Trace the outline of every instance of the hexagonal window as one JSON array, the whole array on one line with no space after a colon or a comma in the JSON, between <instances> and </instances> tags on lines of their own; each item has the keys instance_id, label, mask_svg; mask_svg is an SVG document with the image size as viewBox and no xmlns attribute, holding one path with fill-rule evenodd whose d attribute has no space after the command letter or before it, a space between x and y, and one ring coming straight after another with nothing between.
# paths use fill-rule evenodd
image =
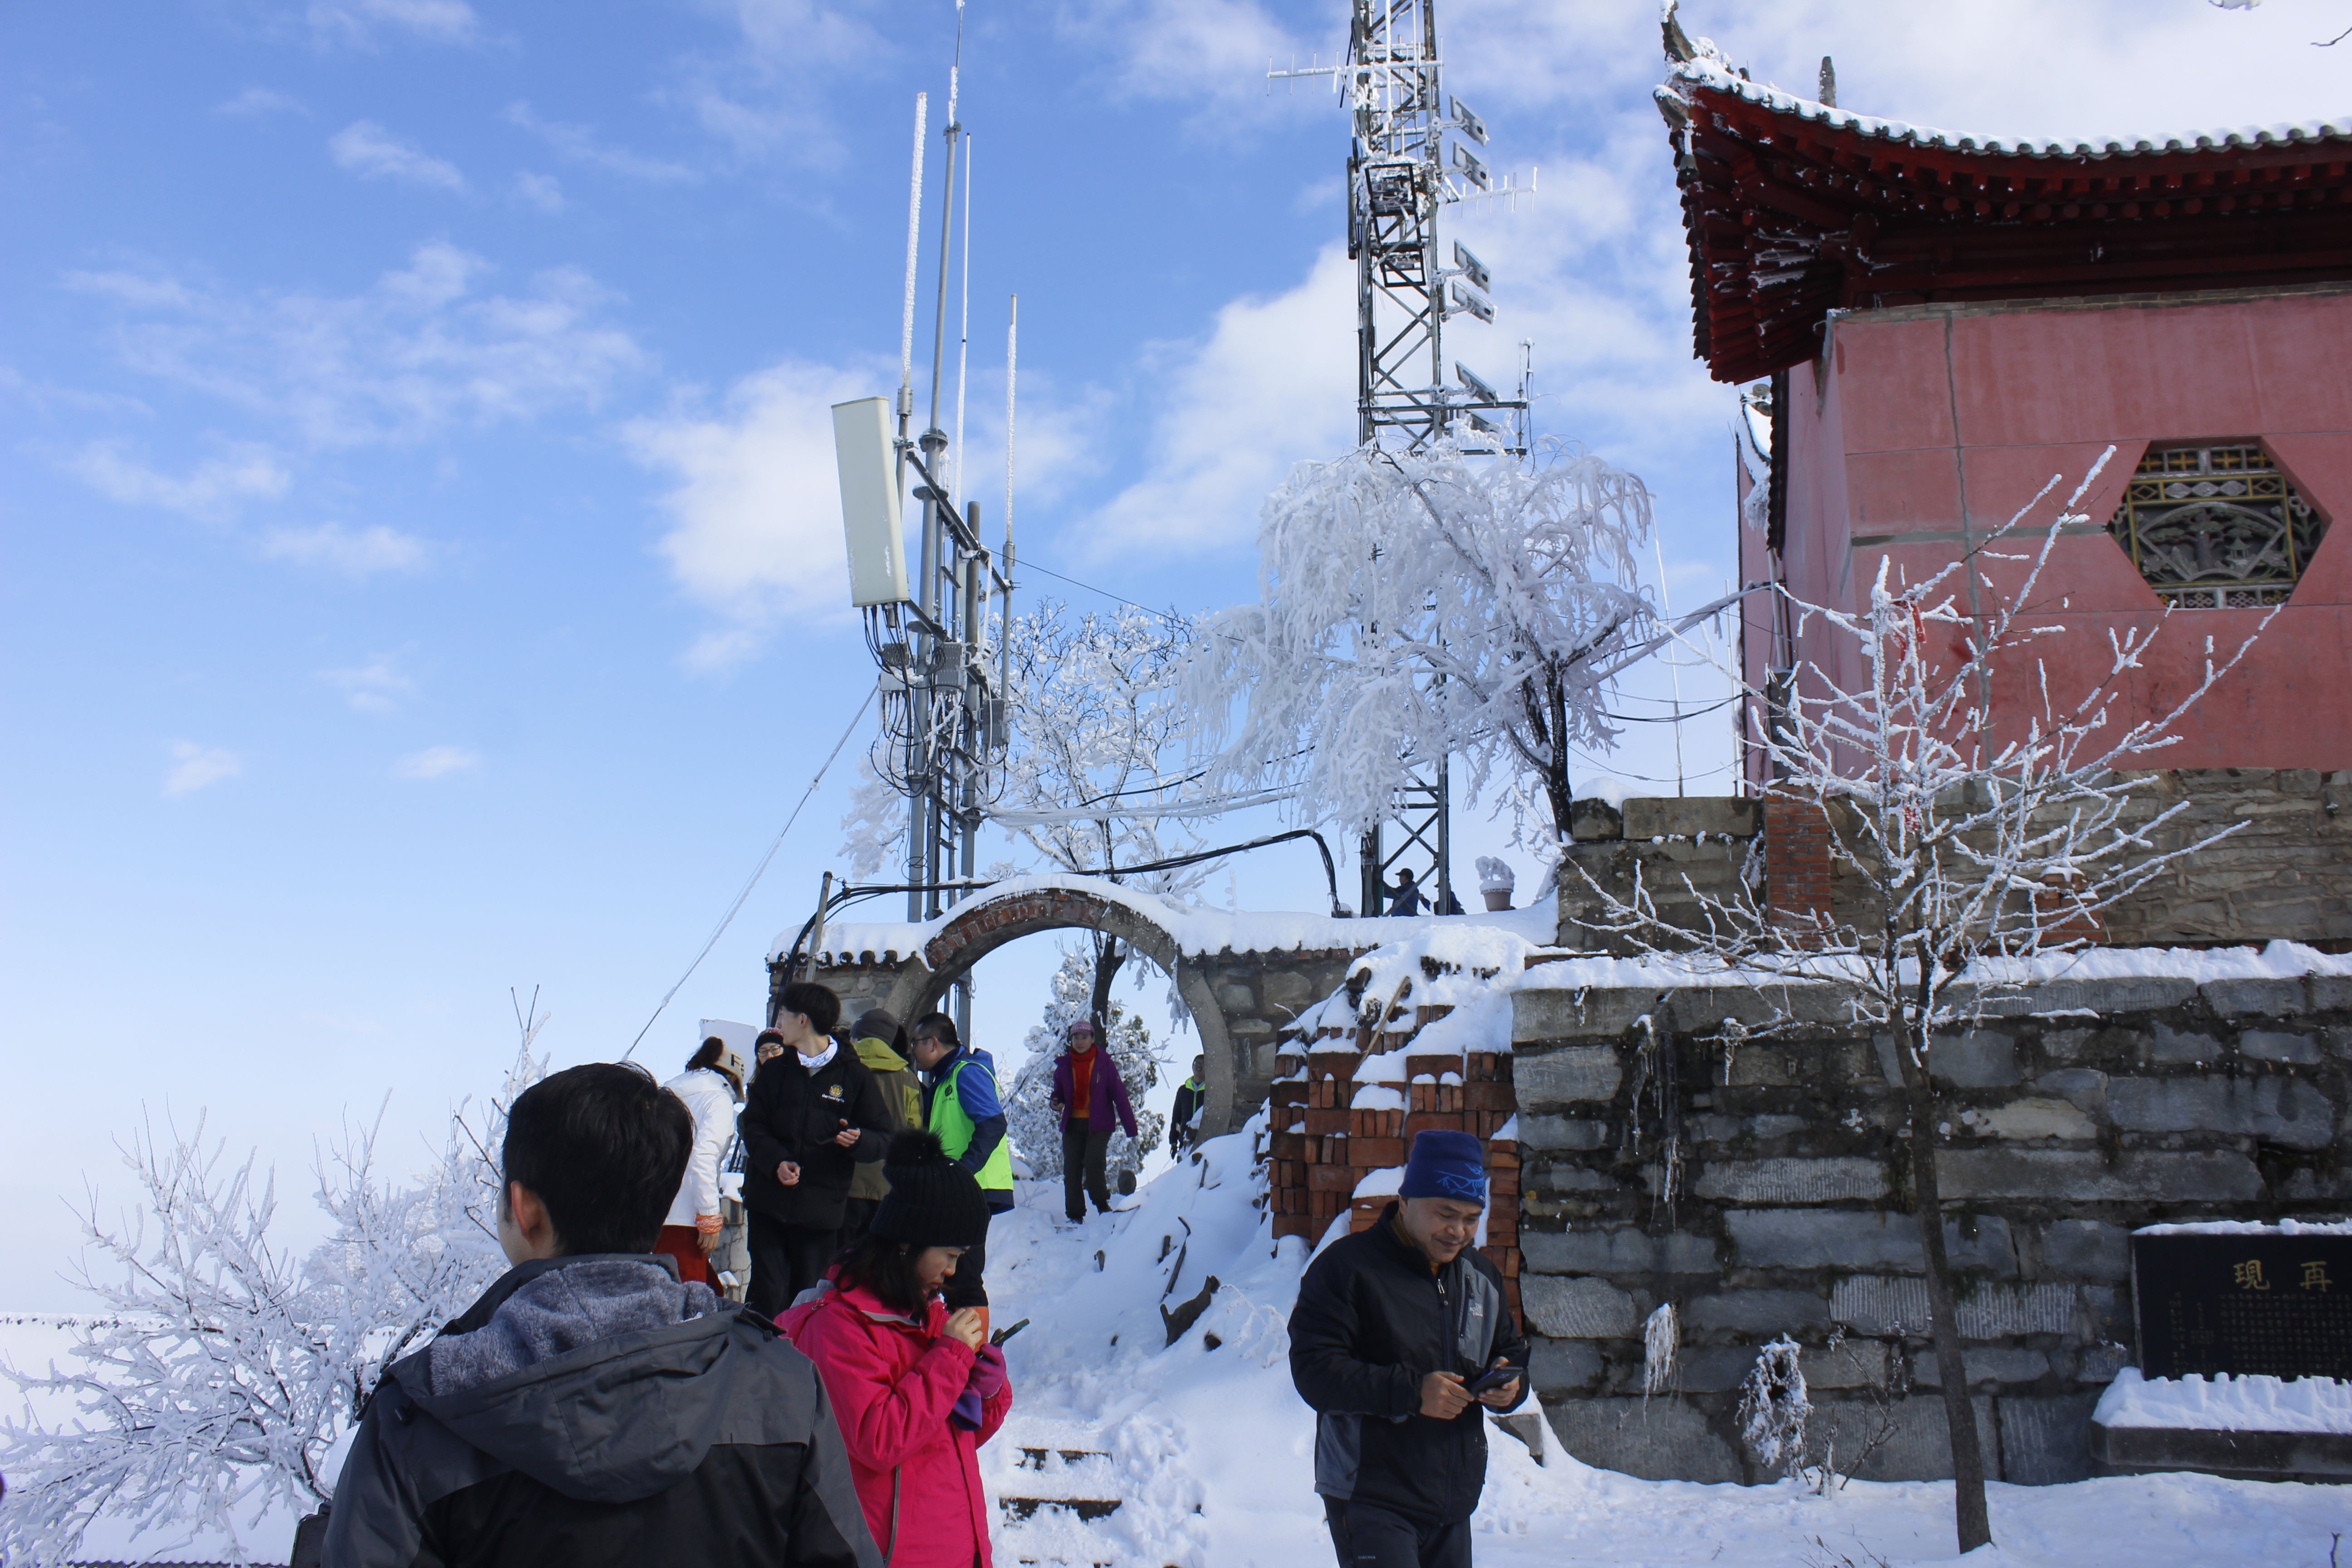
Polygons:
<instances>
[{"instance_id":1,"label":"hexagonal window","mask_svg":"<svg viewBox=\"0 0 2352 1568\"><path fill-rule=\"evenodd\" d=\"M2325 532L2326 524L2292 486L2257 440L2239 439L2221 442L2151 446L2127 486L2123 502L2107 528L2168 608L2255 607L2285 603Z\"/></svg>"}]
</instances>

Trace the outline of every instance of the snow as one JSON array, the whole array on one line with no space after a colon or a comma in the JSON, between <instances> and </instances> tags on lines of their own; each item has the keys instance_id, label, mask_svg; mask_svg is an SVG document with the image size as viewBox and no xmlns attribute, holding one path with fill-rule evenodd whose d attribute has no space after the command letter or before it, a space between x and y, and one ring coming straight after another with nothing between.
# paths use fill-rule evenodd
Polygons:
<instances>
[{"instance_id":1,"label":"snow","mask_svg":"<svg viewBox=\"0 0 2352 1568\"><path fill-rule=\"evenodd\" d=\"M1318 950L1360 950L1399 942L1433 930L1493 932L1517 939L1517 953L1548 946L1557 935L1556 903L1549 899L1509 911L1470 911L1436 920L1426 917L1338 918L1311 912L1234 911L1178 902L1142 889L1098 878L1065 873L1045 873L1006 879L929 922L828 922L822 954L827 963L859 963L868 952L887 962L917 954L960 913L969 914L979 900L995 901L1043 891L1076 889L1126 907L1169 932L1186 956ZM768 949L771 961L787 956L803 931L798 923L777 933Z\"/></svg>"},{"instance_id":2,"label":"snow","mask_svg":"<svg viewBox=\"0 0 2352 1568\"><path fill-rule=\"evenodd\" d=\"M1721 60L1700 58L1678 64L1659 91L1680 97L1679 87L1694 87L1726 93L1779 112L1877 139L1953 150L2050 158L2078 158L2332 141L2352 141L2352 117L2210 132L2084 140L2030 136L1975 137L1853 113L1742 78Z\"/></svg>"},{"instance_id":3,"label":"snow","mask_svg":"<svg viewBox=\"0 0 2352 1568\"><path fill-rule=\"evenodd\" d=\"M2301 1235L2352 1235L2352 1220L2321 1221L2300 1220L2287 1216L2275 1222L2230 1221L2223 1220L2159 1224L2138 1227L2132 1234L2156 1236L2186 1235L2273 1235L2292 1237Z\"/></svg>"},{"instance_id":4,"label":"snow","mask_svg":"<svg viewBox=\"0 0 2352 1568\"><path fill-rule=\"evenodd\" d=\"M1366 1172L1354 1187L1352 1196L1359 1198L1395 1195L1399 1193L1403 1174L1403 1167L1389 1167Z\"/></svg>"},{"instance_id":5,"label":"snow","mask_svg":"<svg viewBox=\"0 0 2352 1568\"><path fill-rule=\"evenodd\" d=\"M2265 1375L2145 1379L2137 1368L2121 1368L2097 1405L2093 1419L2108 1427L2181 1428L2241 1432L2352 1434L2352 1382L2318 1376L2289 1380Z\"/></svg>"}]
</instances>

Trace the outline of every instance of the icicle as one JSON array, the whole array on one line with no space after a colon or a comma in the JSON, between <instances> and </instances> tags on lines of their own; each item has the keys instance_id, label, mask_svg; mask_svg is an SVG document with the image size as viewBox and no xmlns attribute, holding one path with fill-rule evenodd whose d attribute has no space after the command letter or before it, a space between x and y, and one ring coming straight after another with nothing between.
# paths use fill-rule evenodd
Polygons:
<instances>
[{"instance_id":1,"label":"icicle","mask_svg":"<svg viewBox=\"0 0 2352 1568\"><path fill-rule=\"evenodd\" d=\"M1678 1314L1673 1302L1663 1302L1646 1320L1643 1331L1644 1362L1643 1370L1643 1397L1668 1392L1675 1374L1679 1338Z\"/></svg>"}]
</instances>

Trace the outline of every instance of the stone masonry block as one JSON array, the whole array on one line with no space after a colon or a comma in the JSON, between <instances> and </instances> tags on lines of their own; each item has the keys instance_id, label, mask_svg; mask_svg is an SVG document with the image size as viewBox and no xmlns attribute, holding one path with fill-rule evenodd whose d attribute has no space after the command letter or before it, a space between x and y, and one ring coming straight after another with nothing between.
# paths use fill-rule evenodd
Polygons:
<instances>
[{"instance_id":1,"label":"stone masonry block","mask_svg":"<svg viewBox=\"0 0 2352 1568\"><path fill-rule=\"evenodd\" d=\"M1819 1464L1833 1436L1840 1456L1856 1453L1885 1423L1891 1420L1891 1429L1853 1474L1864 1480L1942 1480L1951 1479L1949 1428L1942 1396L1927 1394L1896 1400L1883 1415L1874 1403L1817 1401L1807 1432L1807 1463ZM1971 1400L1988 1476L2001 1475L2000 1436L1993 1399L1980 1394Z\"/></svg>"},{"instance_id":2,"label":"stone masonry block","mask_svg":"<svg viewBox=\"0 0 2352 1568\"><path fill-rule=\"evenodd\" d=\"M1601 1038L1616 1039L1658 1004L1656 992L1624 988L1528 988L1511 992L1513 1040L1515 1044Z\"/></svg>"},{"instance_id":3,"label":"stone masonry block","mask_svg":"<svg viewBox=\"0 0 2352 1568\"><path fill-rule=\"evenodd\" d=\"M1612 1047L1571 1047L1538 1055L1518 1057L1515 1064L1515 1080L1520 1106L1527 1108L1612 1100L1622 1081L1623 1070L1619 1052Z\"/></svg>"},{"instance_id":4,"label":"stone masonry block","mask_svg":"<svg viewBox=\"0 0 2352 1568\"><path fill-rule=\"evenodd\" d=\"M2311 975L2307 982L2314 1009L2319 1011L2352 1011L2352 975Z\"/></svg>"},{"instance_id":5,"label":"stone masonry block","mask_svg":"<svg viewBox=\"0 0 2352 1568\"><path fill-rule=\"evenodd\" d=\"M1654 1237L1634 1226L1575 1228L1563 1232L1521 1230L1520 1242L1529 1271L1549 1274L1714 1274L1718 1268L1715 1244L1710 1237L1679 1231Z\"/></svg>"},{"instance_id":6,"label":"stone masonry block","mask_svg":"<svg viewBox=\"0 0 2352 1568\"><path fill-rule=\"evenodd\" d=\"M1962 1340L1986 1340L2029 1333L2074 1334L2093 1306L2081 1287L2048 1283L2028 1286L1980 1285L1955 1305ZM1832 1319L1863 1334L1926 1337L1930 1317L1926 1282L1920 1278L1856 1275L1841 1279L1833 1286L1828 1310Z\"/></svg>"},{"instance_id":7,"label":"stone masonry block","mask_svg":"<svg viewBox=\"0 0 2352 1568\"><path fill-rule=\"evenodd\" d=\"M1691 797L1637 797L1625 800L1622 812L1622 836L1629 839L1647 839L1656 837L1686 837L1704 833L1711 837L1750 838L1760 829L1761 802L1752 797L1725 796L1698 796Z\"/></svg>"},{"instance_id":8,"label":"stone masonry block","mask_svg":"<svg viewBox=\"0 0 2352 1568\"><path fill-rule=\"evenodd\" d=\"M1678 1392L1697 1394L1724 1393L1738 1389L1759 1354L1756 1345L1748 1345L1686 1347L1678 1352L1672 1384Z\"/></svg>"},{"instance_id":9,"label":"stone masonry block","mask_svg":"<svg viewBox=\"0 0 2352 1568\"><path fill-rule=\"evenodd\" d=\"M2098 1116L2105 1114L2107 1074L2092 1068L2065 1068L2042 1075L2034 1080L2032 1087L2042 1093L2062 1098L2086 1115Z\"/></svg>"},{"instance_id":10,"label":"stone masonry block","mask_svg":"<svg viewBox=\"0 0 2352 1568\"><path fill-rule=\"evenodd\" d=\"M2256 1059L2305 1065L2317 1064L2322 1058L2320 1041L2314 1037L2285 1032L2247 1029L2240 1033L2237 1043L2242 1054Z\"/></svg>"},{"instance_id":11,"label":"stone masonry block","mask_svg":"<svg viewBox=\"0 0 2352 1568\"><path fill-rule=\"evenodd\" d=\"M2023 989L2002 988L1979 994L1972 985L1955 985L1949 994L1956 1007L1974 1005L1987 1016L2011 1016L2087 1011L2107 1016L2127 1013L2154 1011L2179 1005L2196 994L2196 982L2184 978L2147 976L2046 981Z\"/></svg>"},{"instance_id":12,"label":"stone masonry block","mask_svg":"<svg viewBox=\"0 0 2352 1568\"><path fill-rule=\"evenodd\" d=\"M1729 1442L1714 1430L1699 1411L1680 1398L1571 1398L1544 1410L1563 1447L1580 1462L1648 1479L1682 1479L1707 1483L1737 1483L1745 1479L1742 1464Z\"/></svg>"},{"instance_id":13,"label":"stone masonry block","mask_svg":"<svg viewBox=\"0 0 2352 1568\"><path fill-rule=\"evenodd\" d=\"M1577 842L1613 840L1622 837L1622 818L1618 808L1596 797L1582 797L1571 802L1570 815L1571 838Z\"/></svg>"},{"instance_id":14,"label":"stone masonry block","mask_svg":"<svg viewBox=\"0 0 2352 1568\"><path fill-rule=\"evenodd\" d=\"M2014 1036L1991 1031L1973 1030L1955 1036L1938 1037L1931 1042L1928 1066L1935 1079L1962 1088L2000 1087L2019 1081Z\"/></svg>"},{"instance_id":15,"label":"stone masonry block","mask_svg":"<svg viewBox=\"0 0 2352 1568\"><path fill-rule=\"evenodd\" d=\"M1253 989L1246 983L1228 979L1217 985L1214 993L1219 1005L1229 1014L1239 1013L1247 1014L1255 1012L1256 1003Z\"/></svg>"},{"instance_id":16,"label":"stone masonry block","mask_svg":"<svg viewBox=\"0 0 2352 1568\"><path fill-rule=\"evenodd\" d=\"M1694 1296L1680 1314L1685 1329L1696 1331L1719 1331L1769 1336L1781 1333L1827 1330L1830 1321L1829 1303L1812 1290L1735 1289Z\"/></svg>"},{"instance_id":17,"label":"stone masonry block","mask_svg":"<svg viewBox=\"0 0 2352 1568\"><path fill-rule=\"evenodd\" d=\"M2093 1472L2087 1444L2090 1421L2099 1395L2085 1394L2039 1397L2004 1397L1998 1401L2002 1479L2013 1485L2034 1486L2061 1484L2088 1479Z\"/></svg>"},{"instance_id":18,"label":"stone masonry block","mask_svg":"<svg viewBox=\"0 0 2352 1568\"><path fill-rule=\"evenodd\" d=\"M2233 1152L2124 1153L2111 1167L2096 1152L1991 1148L1946 1150L1939 1158L1939 1184L1944 1199L2012 1197L2084 1202L2250 1201L2262 1196L2263 1180L2251 1160Z\"/></svg>"},{"instance_id":19,"label":"stone masonry block","mask_svg":"<svg viewBox=\"0 0 2352 1568\"><path fill-rule=\"evenodd\" d=\"M2042 1268L2045 1274L2066 1278L2115 1282L2128 1277L2128 1232L2122 1226L2087 1219L2057 1220L2045 1227L2041 1236Z\"/></svg>"},{"instance_id":20,"label":"stone masonry block","mask_svg":"<svg viewBox=\"0 0 2352 1568\"><path fill-rule=\"evenodd\" d=\"M2176 1030L2159 1021L2154 1026L2150 1058L2158 1064L2210 1063L2221 1060L2227 1048L2218 1037L2201 1032Z\"/></svg>"},{"instance_id":21,"label":"stone masonry block","mask_svg":"<svg viewBox=\"0 0 2352 1568\"><path fill-rule=\"evenodd\" d=\"M1756 1209L1727 1213L1724 1223L1737 1243L1739 1262L1746 1267L1879 1268L1925 1271L1925 1258L1916 1216L1879 1211L1783 1209ZM1957 1221L1945 1222L1945 1246L1953 1267L1980 1268L2003 1276L2015 1276L2017 1265L2008 1222L1996 1215L1980 1219L1972 1238L1963 1237Z\"/></svg>"},{"instance_id":22,"label":"stone masonry block","mask_svg":"<svg viewBox=\"0 0 2352 1568\"><path fill-rule=\"evenodd\" d=\"M1852 1156L1818 1159L1782 1158L1750 1161L1708 1161L1691 1187L1696 1196L1745 1204L1803 1204L1884 1198L1888 1191L1884 1165L1879 1161Z\"/></svg>"},{"instance_id":23,"label":"stone masonry block","mask_svg":"<svg viewBox=\"0 0 2352 1568\"><path fill-rule=\"evenodd\" d=\"M1522 1113L1519 1117L1519 1144L1529 1150L1591 1151L1601 1147L1605 1138L1605 1124L1595 1120Z\"/></svg>"},{"instance_id":24,"label":"stone masonry block","mask_svg":"<svg viewBox=\"0 0 2352 1568\"><path fill-rule=\"evenodd\" d=\"M1597 1348L1588 1341L1554 1339L1538 1335L1533 1338L1529 1363L1529 1377L1536 1394L1539 1395L1585 1390L1601 1377L1604 1364Z\"/></svg>"},{"instance_id":25,"label":"stone masonry block","mask_svg":"<svg viewBox=\"0 0 2352 1568\"><path fill-rule=\"evenodd\" d=\"M1962 1359L1970 1388L1991 1384L2021 1384L2036 1382L2048 1373L2052 1363L2048 1352L2040 1350L1995 1347L1963 1349ZM1924 1352L1914 1359L1914 1383L1920 1387L1941 1389L1940 1371L1935 1352Z\"/></svg>"},{"instance_id":26,"label":"stone masonry block","mask_svg":"<svg viewBox=\"0 0 2352 1568\"><path fill-rule=\"evenodd\" d=\"M2088 1115L2066 1100L2027 1097L1975 1114L1971 1126L2008 1141L2087 1141L2095 1137L2097 1129Z\"/></svg>"},{"instance_id":27,"label":"stone masonry block","mask_svg":"<svg viewBox=\"0 0 2352 1568\"><path fill-rule=\"evenodd\" d=\"M2320 1149L2333 1140L2335 1110L2320 1090L2298 1079L2271 1076L2245 1079L2210 1077L2186 1078L2126 1078L2112 1079L2108 1087L2108 1112L2116 1126L2127 1131L2159 1132L2197 1130L2252 1136L2291 1148Z\"/></svg>"},{"instance_id":28,"label":"stone masonry block","mask_svg":"<svg viewBox=\"0 0 2352 1568\"><path fill-rule=\"evenodd\" d=\"M2251 978L2209 981L2200 985L2200 992L2215 1012L2224 1016L2252 1015L2277 1017L2302 1015L2308 1004L2308 995L2303 980L2281 978Z\"/></svg>"},{"instance_id":29,"label":"stone masonry block","mask_svg":"<svg viewBox=\"0 0 2352 1568\"><path fill-rule=\"evenodd\" d=\"M1528 1273L1520 1278L1523 1315L1539 1332L1557 1338L1583 1339L1629 1338L1638 1332L1638 1315L1633 1297L1601 1280Z\"/></svg>"},{"instance_id":30,"label":"stone masonry block","mask_svg":"<svg viewBox=\"0 0 2352 1568\"><path fill-rule=\"evenodd\" d=\"M1264 975L1258 983L1258 988L1265 1003L1294 1016L1318 999L1320 993L1315 984L1305 975L1293 971L1276 971Z\"/></svg>"}]
</instances>

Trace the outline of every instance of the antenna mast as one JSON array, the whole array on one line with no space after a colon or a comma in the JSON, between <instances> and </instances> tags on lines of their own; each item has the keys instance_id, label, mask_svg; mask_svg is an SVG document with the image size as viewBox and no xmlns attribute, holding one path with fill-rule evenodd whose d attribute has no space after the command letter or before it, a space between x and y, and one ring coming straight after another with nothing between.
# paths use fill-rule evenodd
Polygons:
<instances>
[{"instance_id":1,"label":"antenna mast","mask_svg":"<svg viewBox=\"0 0 2352 1568\"><path fill-rule=\"evenodd\" d=\"M1457 361L1449 382L1443 343L1446 318L1465 313L1483 324L1494 321L1488 269L1459 241L1440 257L1438 209L1449 203L1517 199L1536 187L1491 174L1483 151L1489 138L1483 120L1442 92L1434 0L1354 0L1349 45L1344 64L1267 70L1269 81L1329 76L1350 109L1353 134L1349 159L1348 238L1358 270L1359 443L1416 451L1445 435L1514 458L1528 452L1526 386L1509 399ZM1391 868L1411 865L1437 912L1452 908L1448 761L1421 758L1396 802L1397 841L1386 850L1381 827L1366 834L1360 843L1362 912L1384 910Z\"/></svg>"}]
</instances>

